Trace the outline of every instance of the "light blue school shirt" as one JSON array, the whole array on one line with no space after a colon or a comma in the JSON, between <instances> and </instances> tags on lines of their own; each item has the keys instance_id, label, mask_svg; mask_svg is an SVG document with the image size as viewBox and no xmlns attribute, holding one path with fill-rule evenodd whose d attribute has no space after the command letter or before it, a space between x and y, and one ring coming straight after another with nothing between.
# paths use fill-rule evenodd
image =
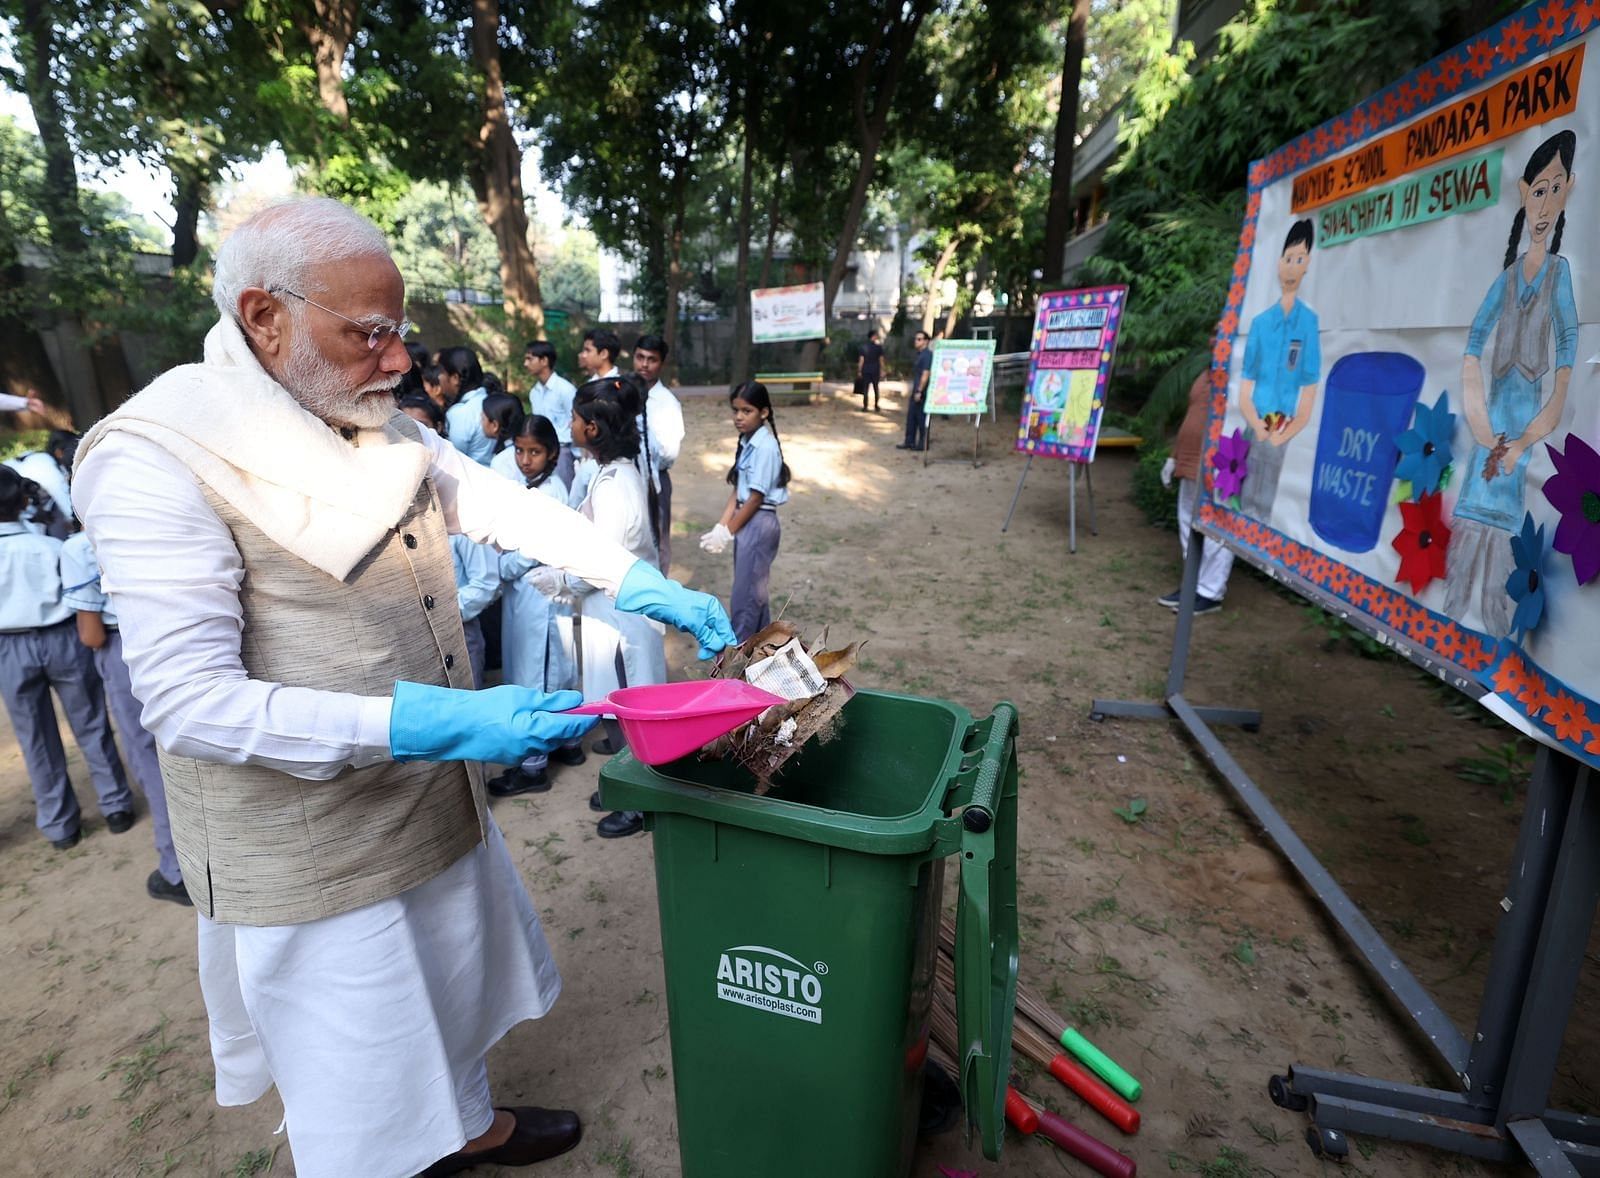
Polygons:
<instances>
[{"instance_id":1,"label":"light blue school shirt","mask_svg":"<svg viewBox=\"0 0 1600 1178\"><path fill-rule=\"evenodd\" d=\"M1278 301L1254 318L1249 331L1241 376L1255 382L1252 402L1258 416L1264 418L1272 412L1294 417L1302 387L1317 384L1321 377L1321 362L1318 317L1312 309L1296 299L1287 316Z\"/></svg>"},{"instance_id":2,"label":"light blue school shirt","mask_svg":"<svg viewBox=\"0 0 1600 1178\"><path fill-rule=\"evenodd\" d=\"M20 632L57 624L68 619L74 611L63 599L60 559L61 542L51 537L31 531L22 522L0 522L0 632Z\"/></svg>"},{"instance_id":3,"label":"light blue school shirt","mask_svg":"<svg viewBox=\"0 0 1600 1178\"><path fill-rule=\"evenodd\" d=\"M500 591L499 556L497 551L488 545L476 543L460 533L449 536L458 593L458 603L464 623L477 618L498 596Z\"/></svg>"},{"instance_id":4,"label":"light blue school shirt","mask_svg":"<svg viewBox=\"0 0 1600 1178\"><path fill-rule=\"evenodd\" d=\"M572 407L576 389L572 383L556 373L552 373L549 381L535 384L530 392L530 412L547 418L554 426L559 442L566 447L572 445L571 428Z\"/></svg>"},{"instance_id":5,"label":"light blue school shirt","mask_svg":"<svg viewBox=\"0 0 1600 1178\"><path fill-rule=\"evenodd\" d=\"M736 501L742 505L754 491L762 493L765 507L776 507L788 502L788 489L778 485L783 459L777 439L768 425L764 424L740 444L736 462Z\"/></svg>"},{"instance_id":6,"label":"light blue school shirt","mask_svg":"<svg viewBox=\"0 0 1600 1178\"><path fill-rule=\"evenodd\" d=\"M457 403L446 411L448 439L460 452L481 465L488 465L494 452L495 440L484 435L482 424L482 406L488 391L480 387L464 394Z\"/></svg>"},{"instance_id":7,"label":"light blue school shirt","mask_svg":"<svg viewBox=\"0 0 1600 1178\"><path fill-rule=\"evenodd\" d=\"M117 627L117 616L101 584L101 575L97 560L86 533L80 531L69 536L62 544L60 563L64 602L74 611L99 613L105 627Z\"/></svg>"}]
</instances>

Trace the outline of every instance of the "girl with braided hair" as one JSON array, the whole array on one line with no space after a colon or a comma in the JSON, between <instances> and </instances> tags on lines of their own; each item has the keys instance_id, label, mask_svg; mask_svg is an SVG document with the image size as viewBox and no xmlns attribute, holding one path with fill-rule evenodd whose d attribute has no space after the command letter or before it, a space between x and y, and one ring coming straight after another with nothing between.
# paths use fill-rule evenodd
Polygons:
<instances>
[{"instance_id":1,"label":"girl with braided hair","mask_svg":"<svg viewBox=\"0 0 1600 1178\"><path fill-rule=\"evenodd\" d=\"M1502 270L1489 289L1472 323L1462 367L1463 410L1475 444L1461 471L1461 492L1455 506L1446 582L1445 612L1459 621L1476 612L1478 628L1496 638L1510 633L1513 606L1505 586L1514 566L1509 541L1523 523L1526 472L1532 447L1549 436L1560 424L1577 351L1578 321L1569 262L1559 254L1572 183L1576 135L1565 129L1547 138L1530 156L1519 181L1521 204L1512 222ZM1548 400L1544 388L1545 374L1552 373Z\"/></svg>"}]
</instances>

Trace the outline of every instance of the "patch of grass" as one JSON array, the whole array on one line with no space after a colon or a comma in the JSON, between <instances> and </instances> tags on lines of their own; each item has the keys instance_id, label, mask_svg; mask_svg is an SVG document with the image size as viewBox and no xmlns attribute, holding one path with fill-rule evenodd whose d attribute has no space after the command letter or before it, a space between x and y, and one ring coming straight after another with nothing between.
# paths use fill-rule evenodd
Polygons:
<instances>
[{"instance_id":1,"label":"patch of grass","mask_svg":"<svg viewBox=\"0 0 1600 1178\"><path fill-rule=\"evenodd\" d=\"M1431 837L1428 833L1421 818L1416 816L1402 816L1402 822L1401 837L1410 844L1419 847L1428 846L1431 842Z\"/></svg>"},{"instance_id":2,"label":"patch of grass","mask_svg":"<svg viewBox=\"0 0 1600 1178\"><path fill-rule=\"evenodd\" d=\"M162 1061L180 1046L167 1037L168 1018L163 1017L157 1025L139 1037L140 1046L134 1053L115 1060L100 1073L99 1078L103 1079L115 1072L120 1074L122 1087L117 1096L118 1101L129 1102L149 1084L157 1080L171 1065L163 1066Z\"/></svg>"},{"instance_id":3,"label":"patch of grass","mask_svg":"<svg viewBox=\"0 0 1600 1178\"><path fill-rule=\"evenodd\" d=\"M1143 797L1136 797L1131 799L1125 807L1114 807L1112 813L1131 826L1140 823L1148 811L1148 803Z\"/></svg>"},{"instance_id":4,"label":"patch of grass","mask_svg":"<svg viewBox=\"0 0 1600 1178\"><path fill-rule=\"evenodd\" d=\"M230 1168L220 1171L221 1178L251 1178L255 1175L270 1172L275 1162L277 1148L269 1149L264 1148L239 1155Z\"/></svg>"},{"instance_id":5,"label":"patch of grass","mask_svg":"<svg viewBox=\"0 0 1600 1178\"><path fill-rule=\"evenodd\" d=\"M1245 1154L1231 1146L1225 1145L1220 1148L1216 1159L1200 1162L1196 1171L1202 1178L1251 1178L1255 1171Z\"/></svg>"},{"instance_id":6,"label":"patch of grass","mask_svg":"<svg viewBox=\"0 0 1600 1178\"><path fill-rule=\"evenodd\" d=\"M632 1144L630 1138L623 1138L600 1150L596 1155L596 1161L603 1166L609 1166L617 1178L633 1178L641 1172L632 1157Z\"/></svg>"},{"instance_id":7,"label":"patch of grass","mask_svg":"<svg viewBox=\"0 0 1600 1178\"><path fill-rule=\"evenodd\" d=\"M1497 790L1503 804L1509 806L1513 804L1519 790L1525 791L1531 776L1534 755L1532 749L1522 739L1513 739L1497 745L1479 744L1480 755L1459 761L1455 767L1456 775L1462 780L1491 787Z\"/></svg>"}]
</instances>

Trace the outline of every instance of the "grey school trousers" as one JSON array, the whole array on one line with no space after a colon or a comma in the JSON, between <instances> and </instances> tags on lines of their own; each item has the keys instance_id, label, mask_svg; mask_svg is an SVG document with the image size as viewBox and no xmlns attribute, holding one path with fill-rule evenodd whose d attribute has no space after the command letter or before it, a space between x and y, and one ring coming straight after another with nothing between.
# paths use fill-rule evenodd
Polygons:
<instances>
[{"instance_id":1,"label":"grey school trousers","mask_svg":"<svg viewBox=\"0 0 1600 1178\"><path fill-rule=\"evenodd\" d=\"M736 534L734 545L734 577L731 595L731 621L738 640L743 642L771 623L769 591L771 567L778 553L781 531L776 510L763 508Z\"/></svg>"},{"instance_id":2,"label":"grey school trousers","mask_svg":"<svg viewBox=\"0 0 1600 1178\"><path fill-rule=\"evenodd\" d=\"M120 631L108 627L106 644L94 652L94 659L104 685L106 701L120 738L125 758L137 783L145 794L151 817L160 873L169 884L179 884L183 879L174 847L155 739L142 725L140 704L132 693L129 672L122 655Z\"/></svg>"},{"instance_id":3,"label":"grey school trousers","mask_svg":"<svg viewBox=\"0 0 1600 1178\"><path fill-rule=\"evenodd\" d=\"M113 738L102 683L90 650L77 639L74 620L39 629L0 633L0 696L4 701L29 775L36 802L36 825L51 841L70 837L80 829L81 810L67 773L66 757L50 693L52 686L60 699L69 724L86 761L102 815L132 810L133 800Z\"/></svg>"}]
</instances>

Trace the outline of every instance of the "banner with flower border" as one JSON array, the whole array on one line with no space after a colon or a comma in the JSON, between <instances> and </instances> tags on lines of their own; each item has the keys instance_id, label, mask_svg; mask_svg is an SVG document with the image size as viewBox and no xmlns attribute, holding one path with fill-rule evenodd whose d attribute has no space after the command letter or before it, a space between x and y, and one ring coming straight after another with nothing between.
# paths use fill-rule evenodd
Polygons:
<instances>
[{"instance_id":1,"label":"banner with flower border","mask_svg":"<svg viewBox=\"0 0 1600 1178\"><path fill-rule=\"evenodd\" d=\"M1063 458L1082 463L1093 461L1127 286L1117 285L1046 293L1039 296L1028 371L1015 449L1024 454Z\"/></svg>"},{"instance_id":2,"label":"banner with flower border","mask_svg":"<svg viewBox=\"0 0 1600 1178\"><path fill-rule=\"evenodd\" d=\"M1540 0L1250 166L1245 222L1213 351L1212 400L1199 527L1310 595L1367 620L1423 662L1449 669L1489 707L1537 738L1600 767L1600 233L1600 82L1585 82L1585 59L1600 52L1600 0Z\"/></svg>"}]
</instances>

